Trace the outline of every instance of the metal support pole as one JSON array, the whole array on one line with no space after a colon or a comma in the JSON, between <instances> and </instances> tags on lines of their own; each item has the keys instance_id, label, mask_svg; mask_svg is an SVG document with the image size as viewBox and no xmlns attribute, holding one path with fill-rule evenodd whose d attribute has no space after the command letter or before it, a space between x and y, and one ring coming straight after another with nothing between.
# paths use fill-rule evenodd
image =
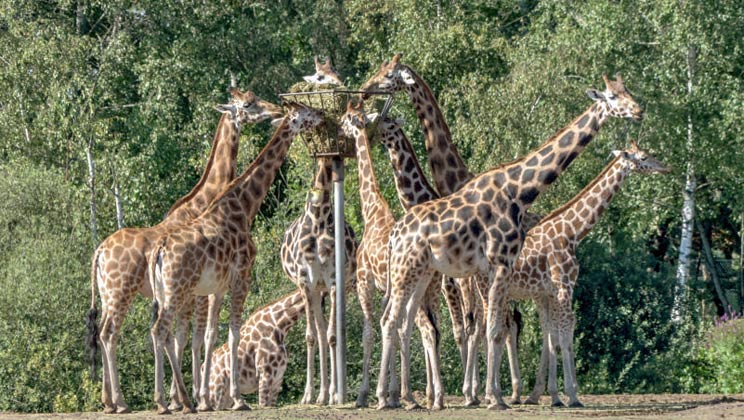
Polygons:
<instances>
[{"instance_id":1,"label":"metal support pole","mask_svg":"<svg viewBox=\"0 0 744 420\"><path fill-rule=\"evenodd\" d=\"M336 291L336 360L337 366L336 391L338 404L344 404L346 395L346 315L345 288L345 247L344 192L344 163L343 158L335 157L332 168L333 174L334 203L335 243Z\"/></svg>"}]
</instances>

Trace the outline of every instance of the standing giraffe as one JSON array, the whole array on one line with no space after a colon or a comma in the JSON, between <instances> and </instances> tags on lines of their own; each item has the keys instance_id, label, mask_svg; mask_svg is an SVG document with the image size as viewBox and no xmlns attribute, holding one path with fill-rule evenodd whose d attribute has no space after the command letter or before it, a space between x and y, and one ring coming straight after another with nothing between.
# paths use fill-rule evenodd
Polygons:
<instances>
[{"instance_id":1,"label":"standing giraffe","mask_svg":"<svg viewBox=\"0 0 744 420\"><path fill-rule=\"evenodd\" d=\"M260 407L275 406L277 401L288 360L285 340L289 331L304 313L304 302L300 291L295 291L253 312L240 329L240 343L238 348L239 378L238 386L240 394L247 394L258 392L258 403ZM210 399L212 406L217 409L226 409L230 373L229 356L229 343L225 343L213 353L211 370L209 376Z\"/></svg>"},{"instance_id":2,"label":"standing giraffe","mask_svg":"<svg viewBox=\"0 0 744 420\"><path fill-rule=\"evenodd\" d=\"M406 317L402 325L408 329L402 333L410 337L410 322L433 273L437 271L455 278L467 277L477 274L488 275L487 316L488 373L486 382L487 396L493 409L507 408L501 396L498 372L502 349L496 345L504 333L505 291L509 283L513 265L519 254L525 235L523 220L525 212L542 192L546 190L583 150L609 116L641 119L643 114L639 105L630 97L618 75L617 81L611 82L604 76L606 87L604 92L589 89L588 94L595 102L589 109L531 153L520 159L500 166L475 177L459 190L449 196L413 207L397 222L390 237L389 290L390 299L383 318L383 349L377 393L380 409L387 406L384 385L387 381L387 367L394 350L393 329L401 327L400 316ZM405 355L409 351L404 340L401 350Z\"/></svg>"},{"instance_id":3,"label":"standing giraffe","mask_svg":"<svg viewBox=\"0 0 744 420\"><path fill-rule=\"evenodd\" d=\"M256 123L268 118L278 118L282 116L281 108L262 100L249 91L243 93L236 89L231 89L232 99L230 103L216 107L223 114L219 122L205 170L196 186L172 206L164 220L156 226L145 228L123 228L108 237L97 247L92 259L91 292L91 308L88 313L88 343L93 345L95 351L99 337L102 348L103 372L102 400L105 413L125 413L130 412L120 389L117 362L117 347L119 335L128 309L136 295L140 293L148 299L152 299L152 291L147 276L147 256L156 238L170 227L188 222L200 214L217 194L234 178L241 126L246 123ZM95 320L97 313L95 294L96 284L100 293L102 317L99 327ZM192 348L198 353L200 346L199 334L194 334ZM179 343L179 358L185 342L185 333L181 333ZM188 317L180 326L184 329L191 316L188 312Z\"/></svg>"},{"instance_id":4,"label":"standing giraffe","mask_svg":"<svg viewBox=\"0 0 744 420\"><path fill-rule=\"evenodd\" d=\"M361 90L378 90L393 92L405 90L414 105L416 113L422 126L427 154L434 183L441 196L446 196L458 190L474 176L465 165L452 140L452 136L436 99L428 85L412 68L400 62L401 54L396 54L391 61L382 64L380 70L363 85ZM478 348L481 336L484 332L482 327L484 311L474 292L475 278L466 278L454 279L443 275L442 287L453 322L453 334L459 350L464 372L468 362L469 348ZM513 401L518 401L521 387L516 356L516 341L510 340L508 349L509 359L512 375ZM528 229L539 221L540 217L527 212L523 222ZM463 389L469 384L477 389L477 374L470 378L465 376ZM470 401L466 399L466 405L478 405L477 399ZM477 363L477 359L472 362Z\"/></svg>"},{"instance_id":5,"label":"standing giraffe","mask_svg":"<svg viewBox=\"0 0 744 420\"><path fill-rule=\"evenodd\" d=\"M238 387L237 352L243 304L251 283L250 271L256 256L256 248L250 233L254 219L296 135L301 132L313 129L322 122L322 113L291 102L286 115L270 140L250 166L224 190L200 216L187 224L175 227L158 239L149 259L150 278L153 283L154 296L153 311L157 311L157 317L151 329L155 351L155 399L160 414L169 412L163 400L163 349L165 349L177 386L177 397L186 411L193 411L176 358L171 328L174 317L193 296L209 296L208 324L205 336L205 372L210 372L212 351L217 335L217 322L224 293L231 291L231 310L229 326L229 341L231 364L230 395L233 401L232 409L239 410L248 408L240 395ZM199 393L199 411L210 410L208 378L203 377Z\"/></svg>"},{"instance_id":6,"label":"standing giraffe","mask_svg":"<svg viewBox=\"0 0 744 420\"><path fill-rule=\"evenodd\" d=\"M631 146L625 150L613 152L615 157L596 178L571 200L551 213L527 233L519 258L515 263L512 278L507 288L508 297L515 300L532 299L536 302L543 332L543 347L534 389L526 403L536 405L545 388L545 369L549 354L550 360L549 389L553 406L564 406L558 395L556 368L556 346L560 346L563 358L564 386L571 407L583 407L577 396L578 388L576 380L573 346L573 332L575 328L575 315L572 308L572 299L579 268L575 252L581 240L590 232L626 179L633 172L648 174L670 172L663 164L638 148L635 142L631 142Z\"/></svg>"},{"instance_id":7,"label":"standing giraffe","mask_svg":"<svg viewBox=\"0 0 744 420\"><path fill-rule=\"evenodd\" d=\"M340 134L355 141L358 166L360 197L365 230L356 255L357 267L357 292L364 316L363 345L363 375L356 406L361 407L366 406L369 392L369 368L372 346L373 295L375 288L385 292L387 269L388 239L395 220L378 187L373 168L366 131L367 118L360 102L356 108L349 103L340 123ZM437 197L420 168L410 145L395 121L383 118L380 127L382 142L386 145L393 165L398 196L405 209L417 204ZM439 337L438 318L438 292L436 287L427 294L427 298L417 312L416 323L420 330L424 345L427 369L427 396L431 406L434 401L431 382L434 378L431 374L429 360L437 355ZM401 368L403 372L401 395L408 408L418 406L411 391L408 373L410 365L404 364ZM390 388L392 393L396 395L398 385L391 381Z\"/></svg>"},{"instance_id":8,"label":"standing giraffe","mask_svg":"<svg viewBox=\"0 0 744 420\"><path fill-rule=\"evenodd\" d=\"M282 268L286 274L299 288L305 303L306 318L306 342L307 346L306 383L302 404L312 403L314 384L314 361L316 344L319 350L320 372L320 388L316 403L321 404L328 404L330 395L335 396L335 373L337 368L335 353L335 277L335 248L333 211L331 206L332 168L333 158L319 157L317 161L318 168L312 188L308 193L303 214L292 223L285 232L281 247ZM352 285L356 274L356 258L357 244L354 233L349 225L345 224L345 245L346 277ZM322 306L321 295L324 291L330 294L330 324L326 321ZM327 362L330 352L331 378L329 386Z\"/></svg>"}]
</instances>

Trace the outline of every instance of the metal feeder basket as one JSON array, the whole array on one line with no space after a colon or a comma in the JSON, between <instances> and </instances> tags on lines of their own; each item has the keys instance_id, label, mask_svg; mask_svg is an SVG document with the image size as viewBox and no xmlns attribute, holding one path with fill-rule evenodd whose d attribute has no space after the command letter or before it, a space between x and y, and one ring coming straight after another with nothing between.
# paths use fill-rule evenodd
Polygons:
<instances>
[{"instance_id":1,"label":"metal feeder basket","mask_svg":"<svg viewBox=\"0 0 744 420\"><path fill-rule=\"evenodd\" d=\"M279 95L283 102L296 102L324 112L324 123L312 131L300 135L310 154L313 158L324 157L356 158L355 141L338 135L340 121L347 108L347 102L353 98L360 98L363 92L369 97L364 101L364 110L366 114L379 113L378 118L366 127L367 135L370 140L377 134L377 126L379 122L387 113L392 105L393 97L391 93L379 91L333 90L322 90L310 92L285 93Z\"/></svg>"}]
</instances>

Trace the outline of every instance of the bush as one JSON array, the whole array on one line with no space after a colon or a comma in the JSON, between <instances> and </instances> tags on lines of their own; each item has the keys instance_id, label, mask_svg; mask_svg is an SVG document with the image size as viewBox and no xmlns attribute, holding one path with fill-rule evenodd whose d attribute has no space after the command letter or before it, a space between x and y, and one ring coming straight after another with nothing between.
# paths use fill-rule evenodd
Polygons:
<instances>
[{"instance_id":1,"label":"bush","mask_svg":"<svg viewBox=\"0 0 744 420\"><path fill-rule=\"evenodd\" d=\"M696 373L702 376L704 380L701 380L701 391L711 393L739 393L744 392L744 319L739 318L718 322L706 335L702 345L698 350L698 359L694 365L700 367Z\"/></svg>"}]
</instances>

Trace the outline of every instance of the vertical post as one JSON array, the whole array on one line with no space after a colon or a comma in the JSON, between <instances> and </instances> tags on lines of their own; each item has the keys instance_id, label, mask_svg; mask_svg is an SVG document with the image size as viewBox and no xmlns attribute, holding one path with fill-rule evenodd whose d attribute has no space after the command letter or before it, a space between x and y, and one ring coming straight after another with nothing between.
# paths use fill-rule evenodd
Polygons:
<instances>
[{"instance_id":1,"label":"vertical post","mask_svg":"<svg viewBox=\"0 0 744 420\"><path fill-rule=\"evenodd\" d=\"M336 383L337 403L341 404L345 403L346 389L346 322L345 283L345 247L344 192L344 162L342 157L335 157L332 165L334 196L335 251L336 283L336 360L337 365L336 372L337 376Z\"/></svg>"}]
</instances>

